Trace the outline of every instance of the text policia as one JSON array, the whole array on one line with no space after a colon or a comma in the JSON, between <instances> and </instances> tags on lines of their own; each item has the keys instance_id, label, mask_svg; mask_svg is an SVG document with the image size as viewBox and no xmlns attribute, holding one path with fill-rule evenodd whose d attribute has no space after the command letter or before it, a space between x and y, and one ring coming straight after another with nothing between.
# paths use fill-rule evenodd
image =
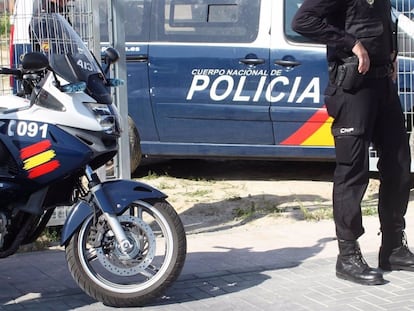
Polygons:
<instances>
[{"instance_id":1,"label":"text policia","mask_svg":"<svg viewBox=\"0 0 414 311\"><path fill-rule=\"evenodd\" d=\"M193 69L191 73L193 77L186 99L191 101L195 95L199 92L209 91L210 100L219 101L228 100L246 102L260 102L263 93L266 101L272 102L302 103L305 99L309 99L314 103L320 103L320 77L312 77L308 82L302 77L298 76L293 79L283 76L281 70L273 70L247 69L238 70L234 69ZM256 77L256 88L252 95L246 95L246 84L252 85L251 77Z\"/></svg>"}]
</instances>

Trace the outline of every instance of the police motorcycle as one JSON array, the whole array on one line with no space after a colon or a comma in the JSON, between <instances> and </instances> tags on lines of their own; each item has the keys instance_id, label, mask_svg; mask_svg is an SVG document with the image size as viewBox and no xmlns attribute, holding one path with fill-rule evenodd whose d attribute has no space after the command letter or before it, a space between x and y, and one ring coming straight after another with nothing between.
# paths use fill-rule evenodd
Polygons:
<instances>
[{"instance_id":1,"label":"police motorcycle","mask_svg":"<svg viewBox=\"0 0 414 311\"><path fill-rule=\"evenodd\" d=\"M57 206L72 206L62 230L61 244L65 246L66 258L70 272L77 283L88 295L107 305L121 307L142 305L157 297L176 280L182 269L186 254L186 236L181 220L162 192L143 183L130 180L100 180L95 170L116 156L120 131L120 118L110 96L109 87L118 85L119 80L106 78L107 69L119 56L111 47L105 55L107 66L104 71L68 22L59 14L47 14L42 18L59 30L55 39L40 43L43 53L31 52L24 55L20 69L1 68L0 74L13 76L23 82L25 95L0 95L0 258L12 255L22 245L33 242L42 232Z\"/></svg>"}]
</instances>

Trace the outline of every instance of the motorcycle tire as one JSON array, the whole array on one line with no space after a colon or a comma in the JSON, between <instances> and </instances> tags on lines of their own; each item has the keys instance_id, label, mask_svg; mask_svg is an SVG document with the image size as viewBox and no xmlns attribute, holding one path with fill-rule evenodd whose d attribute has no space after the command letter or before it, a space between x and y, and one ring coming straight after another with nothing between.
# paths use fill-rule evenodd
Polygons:
<instances>
[{"instance_id":1,"label":"motorcycle tire","mask_svg":"<svg viewBox=\"0 0 414 311\"><path fill-rule=\"evenodd\" d=\"M118 217L128 239L134 246L132 250L126 254L121 252L112 232L103 217L94 215L89 217L72 237L66 248L66 258L71 274L79 286L90 296L108 306L125 307L142 306L160 296L178 277L183 267L186 255L186 238L183 224L173 207L163 199L159 199L154 202L135 201L129 207L128 212Z\"/></svg>"},{"instance_id":2,"label":"motorcycle tire","mask_svg":"<svg viewBox=\"0 0 414 311\"><path fill-rule=\"evenodd\" d=\"M128 126L129 140L130 160L131 174L135 172L141 162L142 156L140 136L137 128L133 120L129 115L128 117Z\"/></svg>"}]
</instances>

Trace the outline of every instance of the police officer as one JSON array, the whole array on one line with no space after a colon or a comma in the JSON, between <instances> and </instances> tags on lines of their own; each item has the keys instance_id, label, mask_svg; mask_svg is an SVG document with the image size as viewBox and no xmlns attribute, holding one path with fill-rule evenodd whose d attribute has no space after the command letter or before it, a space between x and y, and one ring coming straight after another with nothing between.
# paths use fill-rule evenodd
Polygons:
<instances>
[{"instance_id":1,"label":"police officer","mask_svg":"<svg viewBox=\"0 0 414 311\"><path fill-rule=\"evenodd\" d=\"M382 239L379 255L379 267L383 270L407 270L414 271L414 255L408 248L404 233L406 212L410 187L410 156L407 132L404 123L404 118L395 83L396 73L395 66L396 48L391 15L391 5L389 0L305 0L292 21L292 28L297 32L316 41L327 45L327 58L329 65L329 83L325 91L325 102L329 115L333 117L332 133L335 141L336 159L336 168L334 174L333 201L333 211L339 250L336 267L336 277L367 285L384 284L382 271L368 266L361 253L357 240L364 232L361 211L361 202L369 181L369 150L370 142L374 144L379 154L378 168L380 176L379 198L378 207Z\"/></svg>"}]
</instances>

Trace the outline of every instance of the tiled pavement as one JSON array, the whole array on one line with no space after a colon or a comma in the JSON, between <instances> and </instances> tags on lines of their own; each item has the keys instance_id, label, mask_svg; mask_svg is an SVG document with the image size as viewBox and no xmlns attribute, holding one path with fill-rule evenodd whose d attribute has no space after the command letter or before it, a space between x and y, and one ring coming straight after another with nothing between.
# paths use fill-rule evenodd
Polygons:
<instances>
[{"instance_id":1,"label":"tiled pavement","mask_svg":"<svg viewBox=\"0 0 414 311\"><path fill-rule=\"evenodd\" d=\"M380 286L362 286L337 279L334 274L336 250L336 242L333 238L333 226L331 221L314 222L299 222L259 225L188 236L188 254L184 269L180 277L163 297L142 309L149 310L284 310L414 310L414 273L399 271L385 274L387 284ZM72 279L67 268L62 250L31 253L21 253L0 261L0 310L34 310L45 311L82 310L86 311L105 310L139 310L140 308L118 309L107 307L83 294ZM377 266L377 251L379 242L377 217L366 217L365 222L366 233L360 240L362 250L371 265ZM414 242L414 228L414 212L411 207L407 216L407 223L412 225L407 229L408 237Z\"/></svg>"}]
</instances>

